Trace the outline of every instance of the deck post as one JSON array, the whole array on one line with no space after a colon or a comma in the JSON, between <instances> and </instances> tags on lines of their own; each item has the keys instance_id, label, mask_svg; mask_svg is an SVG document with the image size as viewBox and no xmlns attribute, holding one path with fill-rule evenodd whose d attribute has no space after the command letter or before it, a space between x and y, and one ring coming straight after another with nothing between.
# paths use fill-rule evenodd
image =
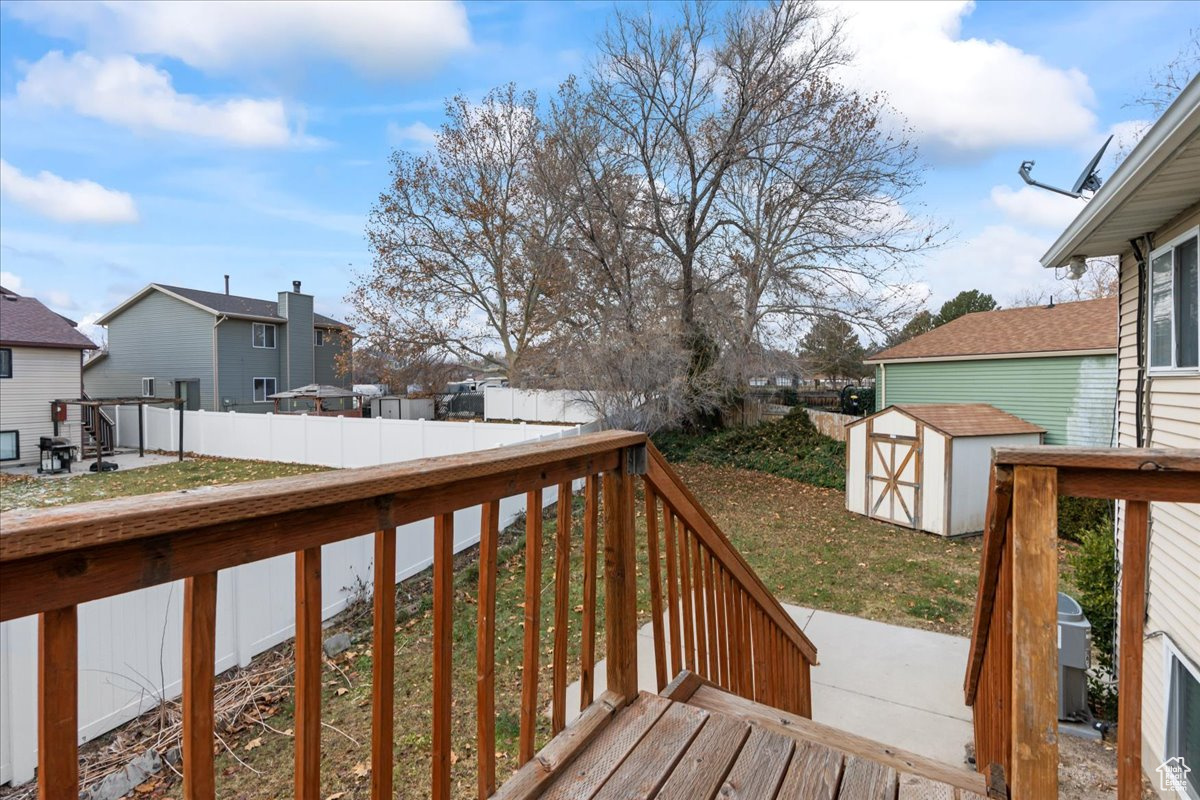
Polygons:
<instances>
[{"instance_id":1,"label":"deck post","mask_svg":"<svg viewBox=\"0 0 1200 800\"><path fill-rule=\"evenodd\" d=\"M1138 800L1142 795L1142 767L1141 760L1143 632L1146 609L1147 550L1149 510L1147 501L1127 501L1125 511L1121 561L1119 623L1118 704L1118 753L1117 776L1118 800Z\"/></svg>"},{"instance_id":2,"label":"deck post","mask_svg":"<svg viewBox=\"0 0 1200 800\"><path fill-rule=\"evenodd\" d=\"M603 506L605 527L604 550L606 602L606 649L608 690L618 694L626 703L634 700L638 693L636 640L637 632L637 602L633 479L627 450L623 452L618 468L604 474L603 485L604 499Z\"/></svg>"},{"instance_id":3,"label":"deck post","mask_svg":"<svg viewBox=\"0 0 1200 800\"><path fill-rule=\"evenodd\" d=\"M1012 798L1045 798L1057 796L1058 744L1057 739L1057 471L1054 467L1017 466L1014 471L1013 520L1013 661L1011 703L1012 723L1012 760L1009 784Z\"/></svg>"}]
</instances>

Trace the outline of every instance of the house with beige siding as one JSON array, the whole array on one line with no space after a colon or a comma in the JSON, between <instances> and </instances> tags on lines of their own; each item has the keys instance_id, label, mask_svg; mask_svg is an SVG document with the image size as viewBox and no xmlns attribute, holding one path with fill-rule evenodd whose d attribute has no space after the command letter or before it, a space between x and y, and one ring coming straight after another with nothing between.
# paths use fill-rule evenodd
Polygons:
<instances>
[{"instance_id":1,"label":"house with beige siding","mask_svg":"<svg viewBox=\"0 0 1200 800\"><path fill-rule=\"evenodd\" d=\"M867 358L864 363L875 367L876 411L898 404L988 404L1044 429L1046 444L1105 447L1113 444L1116 378L1117 304L1113 297L1094 300L970 313Z\"/></svg>"},{"instance_id":2,"label":"house with beige siding","mask_svg":"<svg viewBox=\"0 0 1200 800\"><path fill-rule=\"evenodd\" d=\"M1200 77L1195 77L1040 260L1046 269L1081 269L1090 257L1119 256L1119 323L1116 445L1123 447L1200 448L1200 290L1198 286L1197 248L1200 237ZM1143 769L1152 784L1159 788L1158 766L1181 757L1190 769L1186 790L1159 790L1163 797L1200 798L1200 505L1153 503L1150 511L1148 604L1145 628L1142 705Z\"/></svg>"},{"instance_id":3,"label":"house with beige siding","mask_svg":"<svg viewBox=\"0 0 1200 800\"><path fill-rule=\"evenodd\" d=\"M74 322L54 312L37 300L0 287L0 467L38 463L40 437L54 435L56 431L51 414L51 402L57 399L77 399L81 392L82 351L96 349L96 345L76 329ZM79 446L83 445L77 405L57 430Z\"/></svg>"}]
</instances>

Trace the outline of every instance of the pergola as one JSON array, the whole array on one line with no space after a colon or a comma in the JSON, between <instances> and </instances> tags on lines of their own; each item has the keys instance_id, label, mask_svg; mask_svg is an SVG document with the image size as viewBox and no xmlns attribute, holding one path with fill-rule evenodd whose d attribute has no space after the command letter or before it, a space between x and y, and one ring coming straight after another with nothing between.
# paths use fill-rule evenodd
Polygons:
<instances>
[{"instance_id":1,"label":"pergola","mask_svg":"<svg viewBox=\"0 0 1200 800\"><path fill-rule=\"evenodd\" d=\"M144 414L141 408L147 405L169 405L179 408L178 439L178 460L183 461L184 448L183 443L184 421L183 406L186 400L179 398L134 397L100 398L85 397L77 399L59 399L51 401L52 407L58 405L68 406L75 405L81 407L81 413L84 418L90 415L93 419L100 418L102 406L123 406L134 405L138 406L138 441L139 457L145 456ZM103 449L100 445L99 430L95 436L97 440L96 468L98 475L101 470L100 465L103 459ZM55 436L59 435L59 418L52 412Z\"/></svg>"},{"instance_id":2,"label":"pergola","mask_svg":"<svg viewBox=\"0 0 1200 800\"><path fill-rule=\"evenodd\" d=\"M268 396L274 403L275 413L308 413L304 411L281 410L280 400L313 400L315 415L320 416L338 414L346 415L347 411L352 412L356 411L361 415L361 394L347 389L330 385L310 384L295 389L276 393ZM339 404L347 398L353 398L355 408L350 409L340 408L325 409L324 402L330 400L338 400Z\"/></svg>"}]
</instances>

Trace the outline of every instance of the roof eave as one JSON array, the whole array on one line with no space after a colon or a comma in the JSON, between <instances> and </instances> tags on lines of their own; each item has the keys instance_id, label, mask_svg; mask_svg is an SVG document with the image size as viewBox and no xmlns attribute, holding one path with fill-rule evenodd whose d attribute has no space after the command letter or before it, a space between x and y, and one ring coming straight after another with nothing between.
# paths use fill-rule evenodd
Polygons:
<instances>
[{"instance_id":1,"label":"roof eave","mask_svg":"<svg viewBox=\"0 0 1200 800\"><path fill-rule=\"evenodd\" d=\"M1090 235L1138 190L1154 169L1161 165L1187 138L1195 126L1195 119L1200 113L1200 76L1196 76L1192 80L1131 152L1040 259L1043 268L1055 268L1066 265L1073 256L1082 255L1086 257L1116 255L1111 253L1088 253L1080 251Z\"/></svg>"},{"instance_id":2,"label":"roof eave","mask_svg":"<svg viewBox=\"0 0 1200 800\"><path fill-rule=\"evenodd\" d=\"M863 364L912 363L934 361L985 360L1019 358L1065 357L1095 355L1117 355L1117 346L1099 348L1080 348L1069 350L1050 350L1005 352L974 354L959 354L947 353L932 355L889 357L885 358L875 357L864 359Z\"/></svg>"}]
</instances>

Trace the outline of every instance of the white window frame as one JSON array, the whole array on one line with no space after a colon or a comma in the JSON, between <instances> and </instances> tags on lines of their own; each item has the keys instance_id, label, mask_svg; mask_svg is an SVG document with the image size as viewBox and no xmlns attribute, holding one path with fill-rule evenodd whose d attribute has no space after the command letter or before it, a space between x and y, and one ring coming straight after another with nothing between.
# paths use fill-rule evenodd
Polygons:
<instances>
[{"instance_id":1,"label":"white window frame","mask_svg":"<svg viewBox=\"0 0 1200 800\"><path fill-rule=\"evenodd\" d=\"M156 397L156 386L154 377L142 377L142 397Z\"/></svg>"},{"instance_id":2,"label":"white window frame","mask_svg":"<svg viewBox=\"0 0 1200 800\"><path fill-rule=\"evenodd\" d=\"M327 331L319 328L314 328L314 346L319 347L324 347L326 344Z\"/></svg>"},{"instance_id":3,"label":"white window frame","mask_svg":"<svg viewBox=\"0 0 1200 800\"><path fill-rule=\"evenodd\" d=\"M1185 657L1168 636L1163 636L1164 668L1163 677L1164 693L1163 716L1164 722L1162 751L1164 760L1171 758L1173 754L1168 750L1171 744L1172 704L1172 693L1174 674L1174 662L1179 662L1200 684L1200 676L1189 659ZM1200 800L1188 790L1176 790L1176 795L1184 800ZM1200 769L1199 764L1192 769Z\"/></svg>"},{"instance_id":4,"label":"white window frame","mask_svg":"<svg viewBox=\"0 0 1200 800\"><path fill-rule=\"evenodd\" d=\"M274 323L268 323L254 322L252 325L252 335L251 339L252 347L259 349L276 349L278 336L277 327ZM257 339L256 333L261 328L264 333L263 338L264 344L260 345L256 343ZM265 344L266 340L266 331L269 327L272 332L270 345Z\"/></svg>"},{"instance_id":5,"label":"white window frame","mask_svg":"<svg viewBox=\"0 0 1200 800\"><path fill-rule=\"evenodd\" d=\"M268 376L252 377L252 397L254 403L270 403L275 402L269 399L269 395L277 393L277 378ZM264 399L259 400L256 385L258 381L264 381L264 391L263 395ZM270 391L266 391L266 381L272 381L272 387Z\"/></svg>"},{"instance_id":6,"label":"white window frame","mask_svg":"<svg viewBox=\"0 0 1200 800\"><path fill-rule=\"evenodd\" d=\"M1146 302L1145 361L1148 372L1151 376L1170 375L1200 375L1200 366L1192 367L1181 367L1175 366L1177 355L1176 320L1175 273L1176 265L1174 255L1171 260L1171 330L1170 334L1171 350L1171 366L1152 366L1152 311L1153 263L1154 259L1192 238L1197 238L1200 247L1200 226L1189 229L1152 251L1146 263L1148 274L1146 278ZM1200 326L1198 326L1198 338L1200 338Z\"/></svg>"}]
</instances>

